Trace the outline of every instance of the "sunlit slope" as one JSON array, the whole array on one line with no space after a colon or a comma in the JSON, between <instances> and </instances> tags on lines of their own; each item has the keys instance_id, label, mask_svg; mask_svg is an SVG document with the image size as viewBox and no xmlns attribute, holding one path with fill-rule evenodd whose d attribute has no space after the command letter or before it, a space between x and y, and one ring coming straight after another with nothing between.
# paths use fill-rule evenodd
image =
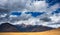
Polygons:
<instances>
[{"instance_id":1,"label":"sunlit slope","mask_svg":"<svg viewBox=\"0 0 60 35\"><path fill-rule=\"evenodd\" d=\"M60 28L52 30L49 31L39 32L7 32L3 33L5 32L0 33L0 35L60 35Z\"/></svg>"}]
</instances>

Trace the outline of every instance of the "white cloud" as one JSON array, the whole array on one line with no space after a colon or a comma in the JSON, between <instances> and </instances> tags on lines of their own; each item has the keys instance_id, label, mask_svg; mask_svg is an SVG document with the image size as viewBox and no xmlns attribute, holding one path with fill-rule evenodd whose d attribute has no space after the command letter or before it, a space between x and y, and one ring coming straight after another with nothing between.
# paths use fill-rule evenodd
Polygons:
<instances>
[{"instance_id":1,"label":"white cloud","mask_svg":"<svg viewBox=\"0 0 60 35\"><path fill-rule=\"evenodd\" d=\"M0 18L6 17L7 14L2 14L4 15L0 15Z\"/></svg>"},{"instance_id":2,"label":"white cloud","mask_svg":"<svg viewBox=\"0 0 60 35\"><path fill-rule=\"evenodd\" d=\"M29 10L33 12L45 12L46 10L47 5L45 1L32 1L34 2L26 3L27 5L27 10ZM43 9L44 9L44 10L43 11Z\"/></svg>"},{"instance_id":3,"label":"white cloud","mask_svg":"<svg viewBox=\"0 0 60 35\"><path fill-rule=\"evenodd\" d=\"M45 10L47 6L46 5L45 1L37 1L32 3L35 11L42 12L47 11ZM43 9L44 9L44 10L43 11Z\"/></svg>"},{"instance_id":4,"label":"white cloud","mask_svg":"<svg viewBox=\"0 0 60 35\"><path fill-rule=\"evenodd\" d=\"M58 3L56 3L56 4L46 9L47 13L50 14L54 11L56 11L59 7L60 9L60 4Z\"/></svg>"},{"instance_id":5,"label":"white cloud","mask_svg":"<svg viewBox=\"0 0 60 35\"><path fill-rule=\"evenodd\" d=\"M59 21L60 20L60 16L59 16L54 15L50 17L52 21L53 23L54 21L54 23Z\"/></svg>"}]
</instances>

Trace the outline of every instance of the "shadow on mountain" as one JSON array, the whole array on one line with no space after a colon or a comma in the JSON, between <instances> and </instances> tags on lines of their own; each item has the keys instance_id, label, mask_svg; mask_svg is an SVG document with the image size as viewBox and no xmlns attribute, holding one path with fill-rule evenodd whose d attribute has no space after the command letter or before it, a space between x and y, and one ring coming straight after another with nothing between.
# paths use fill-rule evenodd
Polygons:
<instances>
[{"instance_id":1,"label":"shadow on mountain","mask_svg":"<svg viewBox=\"0 0 60 35\"><path fill-rule=\"evenodd\" d=\"M31 26L33 25L27 25L23 24L17 25L13 25L9 23L2 23L0 26L0 32L38 32L47 31L55 28L46 27L46 26L37 25Z\"/></svg>"},{"instance_id":2,"label":"shadow on mountain","mask_svg":"<svg viewBox=\"0 0 60 35\"><path fill-rule=\"evenodd\" d=\"M16 25L16 27L19 31L24 32L39 32L51 30L56 28L54 28L48 27L40 25L36 25L32 26L33 25L26 25L22 24L20 25Z\"/></svg>"},{"instance_id":3,"label":"shadow on mountain","mask_svg":"<svg viewBox=\"0 0 60 35\"><path fill-rule=\"evenodd\" d=\"M15 26L8 23L2 23L0 26L0 32L18 32L17 28Z\"/></svg>"}]
</instances>

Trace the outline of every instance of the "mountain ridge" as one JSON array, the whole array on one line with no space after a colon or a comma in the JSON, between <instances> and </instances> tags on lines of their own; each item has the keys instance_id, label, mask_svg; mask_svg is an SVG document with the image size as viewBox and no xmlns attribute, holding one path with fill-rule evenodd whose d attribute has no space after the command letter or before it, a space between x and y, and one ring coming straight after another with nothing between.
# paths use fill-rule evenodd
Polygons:
<instances>
[{"instance_id":1,"label":"mountain ridge","mask_svg":"<svg viewBox=\"0 0 60 35\"><path fill-rule=\"evenodd\" d=\"M13 25L9 23L4 23L0 25L0 32L38 32L47 31L55 28L45 27L47 26L35 25L36 26L29 25L25 26L24 24L18 25Z\"/></svg>"}]
</instances>

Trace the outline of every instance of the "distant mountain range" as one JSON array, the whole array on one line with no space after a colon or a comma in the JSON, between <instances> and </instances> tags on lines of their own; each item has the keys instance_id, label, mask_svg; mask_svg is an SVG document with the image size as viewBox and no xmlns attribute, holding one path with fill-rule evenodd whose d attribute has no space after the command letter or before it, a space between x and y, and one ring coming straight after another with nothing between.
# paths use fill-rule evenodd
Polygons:
<instances>
[{"instance_id":1,"label":"distant mountain range","mask_svg":"<svg viewBox=\"0 0 60 35\"><path fill-rule=\"evenodd\" d=\"M0 32L40 32L50 30L55 28L45 27L47 26L43 26L39 25L41 26L37 25L33 25L35 26L29 25L23 25L25 24L17 25L13 25L9 23L2 23L0 26Z\"/></svg>"}]
</instances>

